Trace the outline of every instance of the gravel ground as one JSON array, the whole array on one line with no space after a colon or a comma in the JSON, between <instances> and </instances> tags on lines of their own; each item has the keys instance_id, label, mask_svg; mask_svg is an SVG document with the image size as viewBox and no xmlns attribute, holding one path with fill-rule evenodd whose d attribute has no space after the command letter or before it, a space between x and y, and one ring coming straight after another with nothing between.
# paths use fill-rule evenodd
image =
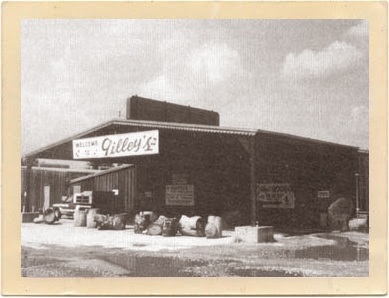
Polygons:
<instances>
[{"instance_id":1,"label":"gravel ground","mask_svg":"<svg viewBox=\"0 0 389 298\"><path fill-rule=\"evenodd\" d=\"M101 230L75 227L72 220L61 219L56 225L22 223L22 276L35 277L84 277L167 276L317 276L368 276L368 248L369 238L368 234L356 232L340 232L296 235L283 233L275 233L276 242L254 244L234 243L233 231L223 231L223 239L210 239L184 236L168 237L135 234L130 225L125 230L117 231Z\"/></svg>"}]
</instances>

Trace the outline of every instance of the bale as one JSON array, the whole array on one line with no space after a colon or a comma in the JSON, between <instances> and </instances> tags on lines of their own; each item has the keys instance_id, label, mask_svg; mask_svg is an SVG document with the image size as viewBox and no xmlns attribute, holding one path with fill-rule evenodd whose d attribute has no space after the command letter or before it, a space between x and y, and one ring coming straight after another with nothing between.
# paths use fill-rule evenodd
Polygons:
<instances>
[{"instance_id":1,"label":"bale","mask_svg":"<svg viewBox=\"0 0 389 298\"><path fill-rule=\"evenodd\" d=\"M86 211L80 210L76 210L75 212L74 219L76 228L77 227L86 227Z\"/></svg>"},{"instance_id":2,"label":"bale","mask_svg":"<svg viewBox=\"0 0 389 298\"><path fill-rule=\"evenodd\" d=\"M87 219L87 225L86 223L87 228L96 228L97 226L97 222L95 220L95 215L99 213L100 211L100 209L98 208L93 208L88 210L86 221Z\"/></svg>"},{"instance_id":3,"label":"bale","mask_svg":"<svg viewBox=\"0 0 389 298\"><path fill-rule=\"evenodd\" d=\"M126 215L125 213L123 214L118 214L111 217L113 217L112 222L112 228L115 230L121 230L125 229L125 221Z\"/></svg>"},{"instance_id":4,"label":"bale","mask_svg":"<svg viewBox=\"0 0 389 298\"><path fill-rule=\"evenodd\" d=\"M125 229L125 215L127 214L123 213L125 214L118 214L111 216L107 216L105 219L98 228L100 230L121 230Z\"/></svg>"},{"instance_id":5,"label":"bale","mask_svg":"<svg viewBox=\"0 0 389 298\"><path fill-rule=\"evenodd\" d=\"M351 200L344 198L339 198L333 203L329 206L328 211L328 217L329 225L331 229L345 231L349 229L348 226L348 222L351 217L351 216L353 209L353 205L351 201Z\"/></svg>"},{"instance_id":6,"label":"bale","mask_svg":"<svg viewBox=\"0 0 389 298\"><path fill-rule=\"evenodd\" d=\"M148 226L151 224L150 217L146 215L142 214L137 214L135 215L134 226L134 231L136 234L140 234L144 232L143 231L147 230Z\"/></svg>"},{"instance_id":7,"label":"bale","mask_svg":"<svg viewBox=\"0 0 389 298\"><path fill-rule=\"evenodd\" d=\"M222 218L218 216L212 216L212 215L208 217L208 221L206 226L205 229L205 234L207 238L221 238L222 236L222 231L223 227L222 222Z\"/></svg>"},{"instance_id":8,"label":"bale","mask_svg":"<svg viewBox=\"0 0 389 298\"><path fill-rule=\"evenodd\" d=\"M206 223L205 219L199 216L190 217L190 218L184 215L180 218L179 225L179 229L182 235L190 236L203 237L205 236L205 227Z\"/></svg>"},{"instance_id":9,"label":"bale","mask_svg":"<svg viewBox=\"0 0 389 298\"><path fill-rule=\"evenodd\" d=\"M53 208L47 208L43 214L43 218L45 222L45 223L49 224L53 224L56 220L57 218L55 212Z\"/></svg>"},{"instance_id":10,"label":"bale","mask_svg":"<svg viewBox=\"0 0 389 298\"><path fill-rule=\"evenodd\" d=\"M188 216L182 215L180 221L180 225L186 229L196 229L201 228L201 224L203 223L204 219L200 216L186 217ZM204 226L205 228L205 223Z\"/></svg>"},{"instance_id":11,"label":"bale","mask_svg":"<svg viewBox=\"0 0 389 298\"><path fill-rule=\"evenodd\" d=\"M160 225L162 227L166 219L166 217L162 215L160 216L159 217L159 218L153 222L153 224Z\"/></svg>"},{"instance_id":12,"label":"bale","mask_svg":"<svg viewBox=\"0 0 389 298\"><path fill-rule=\"evenodd\" d=\"M55 215L55 221L59 221L57 220L61 219L62 214L59 208L57 207L53 207L53 208Z\"/></svg>"},{"instance_id":13,"label":"bale","mask_svg":"<svg viewBox=\"0 0 389 298\"><path fill-rule=\"evenodd\" d=\"M96 227L98 228L102 225L104 221L106 221L108 217L107 215L97 214L95 215L94 216L94 220L96 223Z\"/></svg>"},{"instance_id":14,"label":"bale","mask_svg":"<svg viewBox=\"0 0 389 298\"><path fill-rule=\"evenodd\" d=\"M157 224L150 224L147 229L147 235L162 235L162 226Z\"/></svg>"},{"instance_id":15,"label":"bale","mask_svg":"<svg viewBox=\"0 0 389 298\"><path fill-rule=\"evenodd\" d=\"M165 236L174 236L177 234L179 223L177 218L166 218L163 224L162 235Z\"/></svg>"}]
</instances>

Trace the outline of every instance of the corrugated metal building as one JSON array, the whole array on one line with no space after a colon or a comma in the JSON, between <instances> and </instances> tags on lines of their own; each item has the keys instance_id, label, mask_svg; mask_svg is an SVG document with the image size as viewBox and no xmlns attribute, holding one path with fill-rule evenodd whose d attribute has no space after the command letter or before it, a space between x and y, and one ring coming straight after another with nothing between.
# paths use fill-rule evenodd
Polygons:
<instances>
[{"instance_id":1,"label":"corrugated metal building","mask_svg":"<svg viewBox=\"0 0 389 298\"><path fill-rule=\"evenodd\" d=\"M47 208L53 204L60 203L63 196L69 195L68 190L68 183L73 179L97 172L96 170L78 169L43 167L31 167L28 171L26 166L22 166L21 171L21 187L22 207L30 211L37 211L40 209ZM28 192L28 202L26 202L27 194Z\"/></svg>"},{"instance_id":2,"label":"corrugated metal building","mask_svg":"<svg viewBox=\"0 0 389 298\"><path fill-rule=\"evenodd\" d=\"M133 96L127 99L127 120L146 120L167 122L212 125L219 126L219 115L217 112L186 106L145 98L137 96Z\"/></svg>"},{"instance_id":3,"label":"corrugated metal building","mask_svg":"<svg viewBox=\"0 0 389 298\"><path fill-rule=\"evenodd\" d=\"M236 211L240 211L239 225L258 222L265 225L270 224L277 226L314 226L319 224L319 214L341 195L349 198L355 202L356 194L355 174L359 171L358 148L288 135L251 129L238 129L204 125L135 120L113 120L25 156L26 162L32 162L34 158L49 158L74 159L73 140L103 137L104 141L110 136L138 133L148 134L152 130L158 132L158 153L149 155L110 157L106 149L106 156L80 158L98 164L106 163L133 164L133 174L122 180L120 173L116 178L109 178L112 183L118 183L119 194L123 196L125 205L124 211L131 213L141 210L157 210L166 214L182 214L193 215L222 214ZM107 185L109 176L103 177L96 176L94 180L102 179L97 185ZM119 151L119 141L112 145L111 151ZM134 193L133 202L131 196L123 195L123 191ZM134 185L133 189L123 188L124 183ZM88 145L94 145L93 141L88 141ZM117 185L113 185L102 189L109 189Z\"/></svg>"},{"instance_id":4,"label":"corrugated metal building","mask_svg":"<svg viewBox=\"0 0 389 298\"><path fill-rule=\"evenodd\" d=\"M97 173L71 180L69 183L71 194L87 191L93 191L93 208L100 208L100 212L104 214L111 214L127 212L130 213L135 209L135 180L134 165L122 165Z\"/></svg>"},{"instance_id":5,"label":"corrugated metal building","mask_svg":"<svg viewBox=\"0 0 389 298\"><path fill-rule=\"evenodd\" d=\"M368 213L369 209L369 151L365 150L358 150L358 173L357 177L358 185L357 209L362 213Z\"/></svg>"}]
</instances>

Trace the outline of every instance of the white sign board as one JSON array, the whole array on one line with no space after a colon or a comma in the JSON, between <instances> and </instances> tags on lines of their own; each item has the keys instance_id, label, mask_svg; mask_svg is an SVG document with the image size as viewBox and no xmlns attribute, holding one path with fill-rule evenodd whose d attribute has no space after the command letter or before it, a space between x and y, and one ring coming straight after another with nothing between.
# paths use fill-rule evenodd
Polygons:
<instances>
[{"instance_id":1,"label":"white sign board","mask_svg":"<svg viewBox=\"0 0 389 298\"><path fill-rule=\"evenodd\" d=\"M159 154L159 134L157 129L152 131L146 131L131 133L110 135L83 139L73 140L73 158L76 159L105 158L116 157L131 156L155 154Z\"/></svg>"},{"instance_id":2,"label":"white sign board","mask_svg":"<svg viewBox=\"0 0 389 298\"><path fill-rule=\"evenodd\" d=\"M262 202L262 208L282 208L287 209L294 208L294 204L295 200L294 194L289 183L270 183L266 184L257 184L257 188L256 192L257 196L257 201Z\"/></svg>"},{"instance_id":3,"label":"white sign board","mask_svg":"<svg viewBox=\"0 0 389 298\"><path fill-rule=\"evenodd\" d=\"M166 185L166 205L178 205L193 206L194 204L194 186L192 185Z\"/></svg>"},{"instance_id":4,"label":"white sign board","mask_svg":"<svg viewBox=\"0 0 389 298\"><path fill-rule=\"evenodd\" d=\"M328 191L318 191L318 198L329 198L330 196L330 192Z\"/></svg>"}]
</instances>

